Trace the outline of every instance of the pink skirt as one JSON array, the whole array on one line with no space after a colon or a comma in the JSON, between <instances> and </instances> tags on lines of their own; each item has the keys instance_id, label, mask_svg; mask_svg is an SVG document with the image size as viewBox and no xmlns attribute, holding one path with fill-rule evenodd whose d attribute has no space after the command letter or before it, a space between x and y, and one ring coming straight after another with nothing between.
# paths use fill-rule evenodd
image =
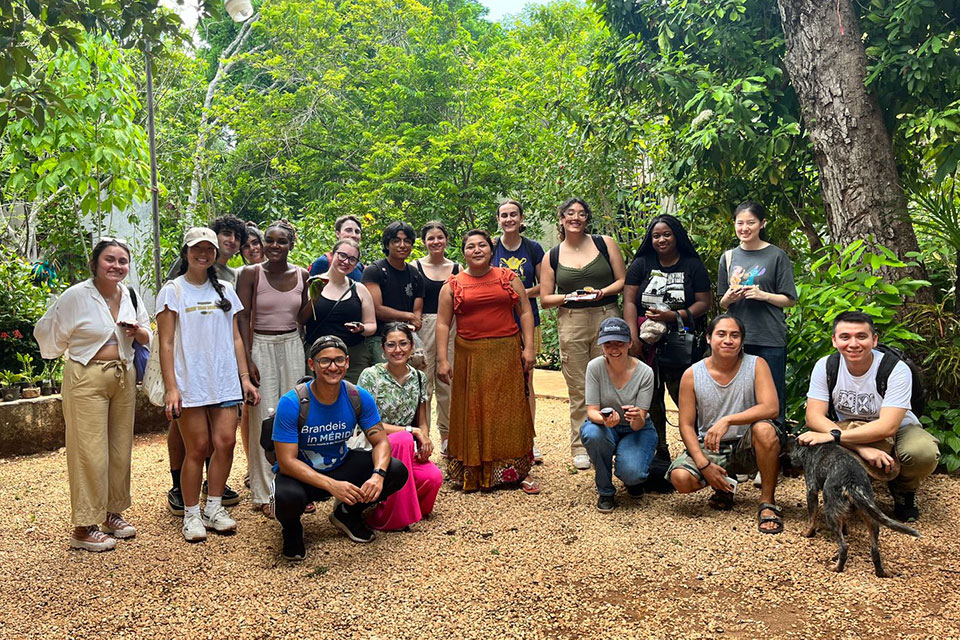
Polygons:
<instances>
[{"instance_id":1,"label":"pink skirt","mask_svg":"<svg viewBox=\"0 0 960 640\"><path fill-rule=\"evenodd\" d=\"M414 440L412 434L405 432L396 432L388 435L393 457L398 459L407 467L409 474L408 480L402 488L376 507L367 518L368 526L380 530L399 530L419 521L432 511L443 480L442 471L432 462L418 462L415 457Z\"/></svg>"}]
</instances>

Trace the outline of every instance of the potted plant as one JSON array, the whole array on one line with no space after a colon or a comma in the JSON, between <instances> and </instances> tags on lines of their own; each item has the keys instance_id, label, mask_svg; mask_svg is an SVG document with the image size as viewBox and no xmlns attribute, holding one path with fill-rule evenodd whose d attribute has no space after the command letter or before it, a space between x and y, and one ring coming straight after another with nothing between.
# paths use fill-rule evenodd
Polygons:
<instances>
[{"instance_id":1,"label":"potted plant","mask_svg":"<svg viewBox=\"0 0 960 640\"><path fill-rule=\"evenodd\" d=\"M28 385L22 389L21 397L30 399L40 397L40 388L36 385L39 381L41 376L34 374L33 359L30 354L17 354L17 358L21 365L22 369L21 374L23 379Z\"/></svg>"},{"instance_id":2,"label":"potted plant","mask_svg":"<svg viewBox=\"0 0 960 640\"><path fill-rule=\"evenodd\" d=\"M41 374L41 396L51 396L54 392L54 383L53 378L57 360L49 360L45 362L43 370Z\"/></svg>"},{"instance_id":3,"label":"potted plant","mask_svg":"<svg viewBox=\"0 0 960 640\"><path fill-rule=\"evenodd\" d=\"M63 374L63 365L64 363L62 358L58 358L54 363L51 376L51 381L54 393L58 394L61 393Z\"/></svg>"},{"instance_id":4,"label":"potted plant","mask_svg":"<svg viewBox=\"0 0 960 640\"><path fill-rule=\"evenodd\" d=\"M20 388L18 384L22 379L21 374L5 370L0 372L0 383L2 383L2 389L0 389L4 403L19 399L20 395Z\"/></svg>"}]
</instances>

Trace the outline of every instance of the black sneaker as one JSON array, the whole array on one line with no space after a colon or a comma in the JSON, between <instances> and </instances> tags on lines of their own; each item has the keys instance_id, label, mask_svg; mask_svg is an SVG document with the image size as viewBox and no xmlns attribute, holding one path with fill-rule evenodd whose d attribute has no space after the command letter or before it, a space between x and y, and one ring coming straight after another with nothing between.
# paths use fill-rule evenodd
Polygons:
<instances>
[{"instance_id":1,"label":"black sneaker","mask_svg":"<svg viewBox=\"0 0 960 640\"><path fill-rule=\"evenodd\" d=\"M915 500L915 492L903 492L895 490L892 486L888 484L894 501L894 515L896 519L902 522L916 522L919 518L919 510L916 505Z\"/></svg>"},{"instance_id":2,"label":"black sneaker","mask_svg":"<svg viewBox=\"0 0 960 640\"><path fill-rule=\"evenodd\" d=\"M645 492L644 485L642 484L635 485L629 485L626 487L628 495L636 501L639 501L643 496Z\"/></svg>"},{"instance_id":3,"label":"black sneaker","mask_svg":"<svg viewBox=\"0 0 960 640\"><path fill-rule=\"evenodd\" d=\"M171 488L167 493L169 511L174 515L183 516L184 512L184 504L182 494L180 488Z\"/></svg>"},{"instance_id":4,"label":"black sneaker","mask_svg":"<svg viewBox=\"0 0 960 640\"><path fill-rule=\"evenodd\" d=\"M282 557L289 561L301 561L305 559L305 548L302 531L298 534L288 536L284 531L283 538L283 544Z\"/></svg>"},{"instance_id":5,"label":"black sneaker","mask_svg":"<svg viewBox=\"0 0 960 640\"><path fill-rule=\"evenodd\" d=\"M609 496L599 495L597 503L597 508L600 512L607 513L611 512L615 509L616 505L615 496Z\"/></svg>"},{"instance_id":6,"label":"black sneaker","mask_svg":"<svg viewBox=\"0 0 960 640\"><path fill-rule=\"evenodd\" d=\"M225 485L222 497L221 504L225 506L234 506L240 502L240 498L239 494L230 488L229 485ZM207 480L204 480L202 486L201 493L203 497L207 497Z\"/></svg>"},{"instance_id":7,"label":"black sneaker","mask_svg":"<svg viewBox=\"0 0 960 640\"><path fill-rule=\"evenodd\" d=\"M369 543L375 538L375 534L371 529L366 526L361 517L358 516L352 517L342 509L342 504L339 504L331 513L329 517L331 524L344 533L353 541L359 543Z\"/></svg>"}]
</instances>

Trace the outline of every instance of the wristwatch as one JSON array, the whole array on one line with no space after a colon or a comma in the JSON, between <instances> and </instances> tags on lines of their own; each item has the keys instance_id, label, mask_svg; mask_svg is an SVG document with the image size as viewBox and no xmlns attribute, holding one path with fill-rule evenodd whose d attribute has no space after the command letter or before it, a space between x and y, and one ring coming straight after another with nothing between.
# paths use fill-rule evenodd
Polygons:
<instances>
[{"instance_id":1,"label":"wristwatch","mask_svg":"<svg viewBox=\"0 0 960 640\"><path fill-rule=\"evenodd\" d=\"M407 426L406 425L405 430L408 433L412 433L413 429L413 427L411 426Z\"/></svg>"},{"instance_id":2,"label":"wristwatch","mask_svg":"<svg viewBox=\"0 0 960 640\"><path fill-rule=\"evenodd\" d=\"M829 433L831 434L833 438L836 443L840 443L841 439L841 435L842 433L840 429L832 429Z\"/></svg>"},{"instance_id":3,"label":"wristwatch","mask_svg":"<svg viewBox=\"0 0 960 640\"><path fill-rule=\"evenodd\" d=\"M379 468L375 468L372 473L379 475L385 479L387 474L385 470Z\"/></svg>"}]
</instances>

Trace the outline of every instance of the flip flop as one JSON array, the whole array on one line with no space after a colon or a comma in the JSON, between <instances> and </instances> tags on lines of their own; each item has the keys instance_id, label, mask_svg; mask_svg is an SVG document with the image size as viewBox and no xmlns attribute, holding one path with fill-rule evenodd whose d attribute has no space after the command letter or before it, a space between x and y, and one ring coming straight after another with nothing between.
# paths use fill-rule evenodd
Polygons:
<instances>
[{"instance_id":1,"label":"flip flop","mask_svg":"<svg viewBox=\"0 0 960 640\"><path fill-rule=\"evenodd\" d=\"M535 481L527 479L522 481L520 485L523 492L529 495L536 495L541 492L541 488Z\"/></svg>"}]
</instances>

